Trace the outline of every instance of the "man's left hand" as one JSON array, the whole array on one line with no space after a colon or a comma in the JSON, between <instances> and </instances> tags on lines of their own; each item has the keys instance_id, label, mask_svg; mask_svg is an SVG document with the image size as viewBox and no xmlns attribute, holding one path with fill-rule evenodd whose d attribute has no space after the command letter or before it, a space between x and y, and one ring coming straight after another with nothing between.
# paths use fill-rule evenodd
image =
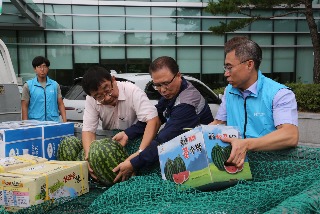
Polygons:
<instances>
[{"instance_id":1,"label":"man's left hand","mask_svg":"<svg viewBox=\"0 0 320 214\"><path fill-rule=\"evenodd\" d=\"M134 175L134 170L132 165L130 161L128 160L126 160L118 165L118 166L113 169L113 172L119 172L114 180L114 184L115 183L118 181L123 181L127 180L132 176Z\"/></svg>"},{"instance_id":2,"label":"man's left hand","mask_svg":"<svg viewBox=\"0 0 320 214\"><path fill-rule=\"evenodd\" d=\"M232 163L236 165L237 167L241 167L244 163L246 156L248 145L246 139L230 138L226 138L228 137L220 139L223 140L221 141L231 144L232 148L232 150L230 156L227 161L228 163Z\"/></svg>"},{"instance_id":3,"label":"man's left hand","mask_svg":"<svg viewBox=\"0 0 320 214\"><path fill-rule=\"evenodd\" d=\"M111 139L114 140L120 143L123 147L127 144L128 140L128 137L124 131L118 133Z\"/></svg>"}]
</instances>

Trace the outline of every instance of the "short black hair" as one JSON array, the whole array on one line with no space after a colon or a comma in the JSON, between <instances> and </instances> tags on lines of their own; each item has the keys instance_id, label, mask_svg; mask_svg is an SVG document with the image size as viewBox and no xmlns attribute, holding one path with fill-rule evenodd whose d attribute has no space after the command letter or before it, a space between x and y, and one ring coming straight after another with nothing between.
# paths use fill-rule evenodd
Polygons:
<instances>
[{"instance_id":1,"label":"short black hair","mask_svg":"<svg viewBox=\"0 0 320 214\"><path fill-rule=\"evenodd\" d=\"M111 81L112 79L111 72L106 69L100 66L95 66L91 67L87 70L82 79L82 87L85 93L89 95L90 97L91 93L91 92L98 91L98 89L103 82L107 80L107 81Z\"/></svg>"},{"instance_id":2,"label":"short black hair","mask_svg":"<svg viewBox=\"0 0 320 214\"><path fill-rule=\"evenodd\" d=\"M32 62L33 69L34 68L36 68L36 66L39 66L43 64L44 62L48 68L49 66L50 68L50 61L46 58L42 56L38 56L34 58Z\"/></svg>"},{"instance_id":3,"label":"short black hair","mask_svg":"<svg viewBox=\"0 0 320 214\"><path fill-rule=\"evenodd\" d=\"M172 58L168 56L162 56L160 57L159 57L152 62L149 67L149 73L152 74L152 73L157 71L165 67L169 69L172 74L176 75L179 71L179 67L176 61Z\"/></svg>"},{"instance_id":4,"label":"short black hair","mask_svg":"<svg viewBox=\"0 0 320 214\"><path fill-rule=\"evenodd\" d=\"M226 54L234 50L235 50L235 56L241 61L243 61L251 59L254 61L255 65L255 69L258 70L262 60L262 51L260 46L255 42L249 39L248 37L244 36L236 36L231 39L225 43L225 47L224 49Z\"/></svg>"}]
</instances>

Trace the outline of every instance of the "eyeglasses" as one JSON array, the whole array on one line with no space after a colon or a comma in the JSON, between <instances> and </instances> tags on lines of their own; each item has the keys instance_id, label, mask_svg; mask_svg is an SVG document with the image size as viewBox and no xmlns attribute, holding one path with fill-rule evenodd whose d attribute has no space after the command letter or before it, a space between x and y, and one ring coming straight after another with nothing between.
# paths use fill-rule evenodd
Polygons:
<instances>
[{"instance_id":1,"label":"eyeglasses","mask_svg":"<svg viewBox=\"0 0 320 214\"><path fill-rule=\"evenodd\" d=\"M47 69L49 67L45 65L38 65L40 66L36 66L36 68L43 69Z\"/></svg>"},{"instance_id":2,"label":"eyeglasses","mask_svg":"<svg viewBox=\"0 0 320 214\"><path fill-rule=\"evenodd\" d=\"M102 103L105 99L106 96L110 96L108 97L112 96L113 90L113 83L111 80L111 88L107 85L106 84L103 88L103 93L102 95L98 95L93 98L100 103Z\"/></svg>"},{"instance_id":3,"label":"eyeglasses","mask_svg":"<svg viewBox=\"0 0 320 214\"><path fill-rule=\"evenodd\" d=\"M175 74L171 81L162 83L152 83L154 89L157 90L158 90L162 87L165 87L163 88L168 89L169 86L173 81L179 72Z\"/></svg>"},{"instance_id":4,"label":"eyeglasses","mask_svg":"<svg viewBox=\"0 0 320 214\"><path fill-rule=\"evenodd\" d=\"M225 72L227 72L231 73L233 68L246 62L250 60L250 59L243 61L238 64L233 66L231 65L224 65L223 68Z\"/></svg>"}]
</instances>

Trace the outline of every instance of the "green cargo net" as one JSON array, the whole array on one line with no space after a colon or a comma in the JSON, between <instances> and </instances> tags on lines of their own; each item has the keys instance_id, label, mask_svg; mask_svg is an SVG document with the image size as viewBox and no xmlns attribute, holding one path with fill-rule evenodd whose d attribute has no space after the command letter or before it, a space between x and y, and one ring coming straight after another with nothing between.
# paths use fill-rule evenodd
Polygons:
<instances>
[{"instance_id":1,"label":"green cargo net","mask_svg":"<svg viewBox=\"0 0 320 214\"><path fill-rule=\"evenodd\" d=\"M18 213L51 214L74 213L80 214L125 213L246 213L320 213L320 149L300 146L298 148L272 152L252 152L248 153L248 159L250 164L253 180L247 181L241 180L234 186L218 191L202 192L196 189L187 187L183 185L178 185L170 181L166 181L161 178L159 165L141 172L127 181L115 184L111 187L104 187L94 182L90 182L90 192L75 199L64 198L53 201L49 201L17 212ZM129 143L127 150L131 154L137 150L141 140L137 140ZM8 213L3 208L0 213Z\"/></svg>"}]
</instances>

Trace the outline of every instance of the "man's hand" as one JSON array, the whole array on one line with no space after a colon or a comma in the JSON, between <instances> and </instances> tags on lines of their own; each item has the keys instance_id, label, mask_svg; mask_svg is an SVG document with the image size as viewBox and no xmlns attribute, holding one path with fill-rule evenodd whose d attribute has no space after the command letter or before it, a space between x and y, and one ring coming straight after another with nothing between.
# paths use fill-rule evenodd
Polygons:
<instances>
[{"instance_id":1,"label":"man's hand","mask_svg":"<svg viewBox=\"0 0 320 214\"><path fill-rule=\"evenodd\" d=\"M126 135L124 131L120 132L113 137L112 140L114 140L121 144L123 147L127 144L128 140L128 136Z\"/></svg>"},{"instance_id":2,"label":"man's hand","mask_svg":"<svg viewBox=\"0 0 320 214\"><path fill-rule=\"evenodd\" d=\"M88 155L85 155L85 161L87 161L88 166L88 170L90 174L93 179L98 180L96 174L95 176L94 172L91 167L88 160Z\"/></svg>"},{"instance_id":3,"label":"man's hand","mask_svg":"<svg viewBox=\"0 0 320 214\"><path fill-rule=\"evenodd\" d=\"M224 142L230 143L232 147L232 150L230 156L227 161L228 163L232 163L238 167L238 168L242 166L244 163L248 149L248 143L246 139L230 138L227 137L225 138L220 139Z\"/></svg>"},{"instance_id":4,"label":"man's hand","mask_svg":"<svg viewBox=\"0 0 320 214\"><path fill-rule=\"evenodd\" d=\"M115 183L120 180L120 181L124 181L129 179L130 177L134 175L134 172L133 167L130 161L129 160L125 160L125 161L121 163L116 167L113 170L113 172L118 172L118 174L114 180L114 184Z\"/></svg>"}]
</instances>

